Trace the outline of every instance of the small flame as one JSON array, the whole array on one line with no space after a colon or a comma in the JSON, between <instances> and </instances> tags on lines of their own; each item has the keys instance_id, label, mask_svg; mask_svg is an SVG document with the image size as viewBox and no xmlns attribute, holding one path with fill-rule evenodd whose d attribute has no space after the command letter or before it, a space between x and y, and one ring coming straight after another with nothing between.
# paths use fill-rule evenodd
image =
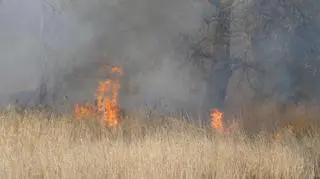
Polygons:
<instances>
[{"instance_id":1,"label":"small flame","mask_svg":"<svg viewBox=\"0 0 320 179\"><path fill-rule=\"evenodd\" d=\"M290 131L290 132L294 132L294 125L290 123L283 129L286 129ZM278 140L279 138L280 140L281 134L281 130L279 130L274 134L274 138Z\"/></svg>"},{"instance_id":2,"label":"small flame","mask_svg":"<svg viewBox=\"0 0 320 179\"><path fill-rule=\"evenodd\" d=\"M96 103L95 105L91 105L87 103L83 106L76 104L74 111L76 119L80 119L86 117L94 117L102 115L101 116L103 117L103 121L108 123L107 124L111 127L115 127L118 125L119 121L120 108L118 104L118 100L120 85L120 81L118 80L113 80L109 79L101 82L100 81L96 90ZM121 76L124 74L123 69L119 67L114 67L110 70L112 74L117 73Z\"/></svg>"},{"instance_id":3,"label":"small flame","mask_svg":"<svg viewBox=\"0 0 320 179\"><path fill-rule=\"evenodd\" d=\"M218 109L214 108L211 112L211 124L214 129L218 132L219 132L219 133L224 131L223 120L223 112L219 111Z\"/></svg>"},{"instance_id":4,"label":"small flame","mask_svg":"<svg viewBox=\"0 0 320 179\"><path fill-rule=\"evenodd\" d=\"M82 119L80 118L91 117L95 113L93 108L90 104L86 103L86 104L82 106L78 104L76 105L75 110L76 115L77 113L76 118L77 120Z\"/></svg>"},{"instance_id":5,"label":"small flame","mask_svg":"<svg viewBox=\"0 0 320 179\"><path fill-rule=\"evenodd\" d=\"M235 127L237 127L237 122L233 120L231 124L228 124L228 127L225 127L224 124L224 113L219 110L220 109L215 108L211 110L211 124L212 128L213 128L219 133L225 133L227 134L232 132Z\"/></svg>"},{"instance_id":6,"label":"small flame","mask_svg":"<svg viewBox=\"0 0 320 179\"><path fill-rule=\"evenodd\" d=\"M279 139L280 137L280 131L277 131L274 135L275 140L276 139Z\"/></svg>"},{"instance_id":7,"label":"small flame","mask_svg":"<svg viewBox=\"0 0 320 179\"><path fill-rule=\"evenodd\" d=\"M121 76L125 75L124 74L123 69L119 67L113 67L111 70L112 73L117 73Z\"/></svg>"}]
</instances>

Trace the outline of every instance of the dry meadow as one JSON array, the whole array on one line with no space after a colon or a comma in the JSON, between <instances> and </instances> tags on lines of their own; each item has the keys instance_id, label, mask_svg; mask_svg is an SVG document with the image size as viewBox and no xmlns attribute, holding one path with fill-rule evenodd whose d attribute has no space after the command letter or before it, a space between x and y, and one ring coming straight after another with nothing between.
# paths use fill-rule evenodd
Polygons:
<instances>
[{"instance_id":1,"label":"dry meadow","mask_svg":"<svg viewBox=\"0 0 320 179\"><path fill-rule=\"evenodd\" d=\"M308 136L297 138L289 132L284 130L279 139L275 140L266 133L260 133L250 137L239 127L229 134L217 134L209 127L175 118L148 119L151 117L133 117L126 119L116 129L109 129L101 126L92 119L80 120L75 120L68 116L52 116L37 112L27 112L20 114L11 110L5 110L0 113L0 178L7 179L57 179L100 179L104 178L113 179L127 178L136 179L175 179L182 178L186 179L209 178L229 179L234 178L276 178L291 179L314 178L319 175L320 139L317 133Z\"/></svg>"}]
</instances>

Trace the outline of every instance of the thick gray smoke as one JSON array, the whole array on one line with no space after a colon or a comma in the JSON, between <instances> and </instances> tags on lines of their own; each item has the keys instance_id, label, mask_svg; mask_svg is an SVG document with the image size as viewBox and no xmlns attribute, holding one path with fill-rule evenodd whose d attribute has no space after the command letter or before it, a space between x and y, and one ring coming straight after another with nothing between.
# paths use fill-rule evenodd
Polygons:
<instances>
[{"instance_id":1,"label":"thick gray smoke","mask_svg":"<svg viewBox=\"0 0 320 179\"><path fill-rule=\"evenodd\" d=\"M0 78L1 85L0 98L3 105L17 98L24 103L37 103L37 97L41 90L39 86L45 81L49 101L59 105L63 103L64 96L68 96L68 104L85 100L92 100L96 86L98 80L106 79L108 71L101 71L103 64L124 66L125 72L125 81L135 87L135 92L125 91L121 100L124 106L129 107L162 101L163 105L176 106L190 104L200 106L204 94L201 81L191 67L181 67L179 60L184 58L184 54L175 49L180 45L179 34L193 35L197 33L203 22L204 17L211 13L212 7L205 1L183 0L81 0L74 1L70 0L32 0L28 1L16 0L3 0L0 5L0 50L1 58L0 69L1 73Z\"/></svg>"},{"instance_id":2,"label":"thick gray smoke","mask_svg":"<svg viewBox=\"0 0 320 179\"><path fill-rule=\"evenodd\" d=\"M146 105L156 106L160 105L162 109L174 110L179 107L197 110L202 108L203 101L213 101L215 97L220 102L238 107L255 98L275 98L282 102L311 101L320 97L319 92L320 86L316 82L319 75L319 16L316 1L296 1L278 0L274 1L258 0L243 1L239 0L229 1L236 5L232 7L230 47L231 53L227 59L211 58L205 60L218 64L214 67L204 64L212 72L206 80L203 79L203 71L191 65L182 65L185 60L188 44L181 40L181 35L192 37L201 31L206 17L216 13L215 7L205 0L44 0L31 0L27 2L20 0L2 0L0 6L0 75L0 103L7 104L17 99L26 104L42 103L40 96L46 96L45 102L57 108L66 109L75 103L93 99L97 82L107 78L110 65L118 65L123 67L125 72L120 97L120 103L125 108L134 108ZM221 86L214 96L206 92L214 89ZM229 75L221 76L225 72ZM219 44L223 50L223 44Z\"/></svg>"}]
</instances>

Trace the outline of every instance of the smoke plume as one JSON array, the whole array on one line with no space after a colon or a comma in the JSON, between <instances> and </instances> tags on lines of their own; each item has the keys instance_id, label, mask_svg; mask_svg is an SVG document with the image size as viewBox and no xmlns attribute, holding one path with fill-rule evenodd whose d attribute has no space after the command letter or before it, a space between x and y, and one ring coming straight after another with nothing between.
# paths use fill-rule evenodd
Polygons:
<instances>
[{"instance_id":1,"label":"smoke plume","mask_svg":"<svg viewBox=\"0 0 320 179\"><path fill-rule=\"evenodd\" d=\"M188 66L181 66L181 59L185 58L183 53L177 50L181 45L180 34L195 35L203 22L204 17L211 13L212 7L205 1L183 0L94 0L80 0L76 1L68 0L48 1L32 0L28 1L12 0L3 0L0 5L0 48L1 60L0 69L1 73L0 78L1 84L0 95L1 103L6 104L18 98L22 103L33 104L37 103L42 84L45 83L46 93L46 100L54 105L66 107L65 103L69 105L86 100L92 100L97 82L107 77L107 70L103 71L103 67L109 65L116 65L123 66L125 70L125 82L121 102L124 107L132 107L147 104L155 104L160 102L162 106L179 106L189 104L193 106L199 106L203 97L202 82L197 76L197 71ZM135 92L129 91L133 87ZM69 99L64 102L65 96Z\"/></svg>"},{"instance_id":2,"label":"smoke plume","mask_svg":"<svg viewBox=\"0 0 320 179\"><path fill-rule=\"evenodd\" d=\"M197 110L203 108L203 100L223 99L229 105L238 107L253 99L275 98L281 102L297 103L304 101L318 101L320 85L315 82L319 75L319 17L316 1L291 1L281 0L273 1L255 0L249 1L233 0L231 23L231 49L230 59L218 62L215 68L210 65L203 64L211 76L208 81L203 79L204 71L190 64L184 64L189 45L180 37L195 37L203 31L204 20L216 13L215 7L205 0L65 0L31 0L27 2L19 0L2 0L0 6L0 52L1 56L0 67L0 103L5 105L18 99L22 103L29 105L44 103L66 111L76 103L94 99L95 89L99 81L108 78L108 69L113 65L122 66L125 73L121 83L120 104L123 108L134 108L143 106L156 107L169 111L181 108ZM220 86L215 98L207 92ZM205 59L212 63L221 59ZM224 73L224 69L231 75L219 76ZM223 44L219 44L223 50Z\"/></svg>"}]
</instances>

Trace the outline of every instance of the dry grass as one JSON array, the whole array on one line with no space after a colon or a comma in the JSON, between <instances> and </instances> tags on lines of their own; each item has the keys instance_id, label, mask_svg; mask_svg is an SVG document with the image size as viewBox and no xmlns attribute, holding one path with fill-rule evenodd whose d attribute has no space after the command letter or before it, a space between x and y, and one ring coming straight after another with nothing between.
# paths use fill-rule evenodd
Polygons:
<instances>
[{"instance_id":1,"label":"dry grass","mask_svg":"<svg viewBox=\"0 0 320 179\"><path fill-rule=\"evenodd\" d=\"M92 120L76 121L68 117L49 117L40 113L28 113L21 115L11 111L2 111L0 115L0 178L8 179L19 178L29 179L58 178L65 179L102 178L167 179L188 178L192 179L201 178L290 178L313 178L319 173L320 145L320 140L319 136L306 137L299 140L289 134L283 135L280 141L270 140L268 136L262 134L252 138L248 138L239 130L232 134L226 136L214 134L210 129L175 119L161 119L157 120L129 118L117 129L112 130L101 127Z\"/></svg>"}]
</instances>

